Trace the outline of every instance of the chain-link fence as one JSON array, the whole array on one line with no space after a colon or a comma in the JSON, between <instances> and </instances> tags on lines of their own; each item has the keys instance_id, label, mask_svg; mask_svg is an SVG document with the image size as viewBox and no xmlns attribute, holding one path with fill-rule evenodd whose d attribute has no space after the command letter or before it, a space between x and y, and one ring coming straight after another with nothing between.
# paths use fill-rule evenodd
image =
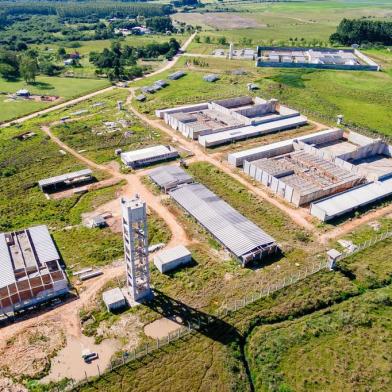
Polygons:
<instances>
[{"instance_id":1,"label":"chain-link fence","mask_svg":"<svg viewBox=\"0 0 392 392\"><path fill-rule=\"evenodd\" d=\"M376 244L377 243L385 240L392 237L392 231L390 232L385 232L375 236L369 240L368 240L357 246L353 247L351 251L348 251L344 253L335 260L339 261L351 256L368 248Z\"/></svg>"}]
</instances>

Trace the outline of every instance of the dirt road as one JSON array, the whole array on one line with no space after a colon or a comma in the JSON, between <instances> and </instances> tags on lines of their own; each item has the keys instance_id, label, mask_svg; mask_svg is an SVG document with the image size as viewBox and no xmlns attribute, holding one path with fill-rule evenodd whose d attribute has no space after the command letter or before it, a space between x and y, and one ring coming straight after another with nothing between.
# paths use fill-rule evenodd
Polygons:
<instances>
[{"instance_id":1,"label":"dirt road","mask_svg":"<svg viewBox=\"0 0 392 392\"><path fill-rule=\"evenodd\" d=\"M253 193L263 198L286 213L295 223L304 228L311 231L315 231L315 226L307 220L307 214L305 210L301 209L294 209L280 202L273 196L264 191L258 187L254 186L237 173L233 172L233 168L224 163L212 155L207 154L203 149L203 148L193 141L187 139L164 124L161 120L151 119L146 115L139 112L133 107L129 98L127 100L128 106L132 113L145 123L154 128L157 128L169 135L170 137L175 138L182 147L193 152L195 155L194 159L200 161L205 161L211 163L230 176L238 181ZM134 90L131 88L131 94L134 95Z\"/></svg>"},{"instance_id":2,"label":"dirt road","mask_svg":"<svg viewBox=\"0 0 392 392\"><path fill-rule=\"evenodd\" d=\"M110 91L116 88L115 86L109 86L109 87L99 90L59 104L50 107L30 114L8 122L1 124L0 128L4 128L16 123L20 123L40 116L78 103L93 97ZM196 35L194 32L183 44L180 49L180 53L174 56L172 60L166 62L162 67L155 71L139 78L134 79L133 82L146 78L152 77L157 75L168 70L174 66L182 55L181 52L185 51Z\"/></svg>"},{"instance_id":3,"label":"dirt road","mask_svg":"<svg viewBox=\"0 0 392 392\"><path fill-rule=\"evenodd\" d=\"M99 289L108 281L124 273L124 266L106 267L103 275L85 283L86 288L80 295L78 299L32 318L15 323L0 330L0 346L5 343L13 336L21 332L30 326L53 318L60 319L64 326L65 331L72 336L79 337L81 333L78 314L80 309L91 302ZM147 203L150 208L163 218L171 231L172 236L168 246L173 246L181 244L188 244L189 240L184 230L173 215L161 204L160 199L152 194L141 181L139 176L133 174L127 175L120 173L115 165L99 165L85 157L64 143L52 133L49 126L43 126L42 129L48 136L64 150L91 168L97 170L101 170L111 175L113 179L125 179L127 183L124 189L124 195L129 196L138 193ZM14 121L19 123L38 116L73 104L110 90L114 88L113 86L84 96L20 118ZM168 70L175 65L182 54L178 54L162 68L144 77L147 78ZM187 39L181 48L184 52L192 41L196 33ZM117 204L119 209L119 205L118 200L111 203ZM3 127L10 125L10 123L0 125Z\"/></svg>"}]
</instances>

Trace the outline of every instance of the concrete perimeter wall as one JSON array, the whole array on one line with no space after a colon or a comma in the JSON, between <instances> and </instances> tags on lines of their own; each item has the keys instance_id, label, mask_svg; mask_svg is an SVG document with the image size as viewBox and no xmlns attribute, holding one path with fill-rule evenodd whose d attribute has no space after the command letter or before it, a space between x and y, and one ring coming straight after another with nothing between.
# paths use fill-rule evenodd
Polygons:
<instances>
[{"instance_id":1,"label":"concrete perimeter wall","mask_svg":"<svg viewBox=\"0 0 392 392\"><path fill-rule=\"evenodd\" d=\"M243 165L244 161L251 161L280 155L291 152L294 150L293 144L295 140L305 142L309 144L317 144L330 142L339 139L343 137L343 130L334 128L292 139L290 139L246 150L235 152L228 154L228 161L231 165L239 167Z\"/></svg>"}]
</instances>

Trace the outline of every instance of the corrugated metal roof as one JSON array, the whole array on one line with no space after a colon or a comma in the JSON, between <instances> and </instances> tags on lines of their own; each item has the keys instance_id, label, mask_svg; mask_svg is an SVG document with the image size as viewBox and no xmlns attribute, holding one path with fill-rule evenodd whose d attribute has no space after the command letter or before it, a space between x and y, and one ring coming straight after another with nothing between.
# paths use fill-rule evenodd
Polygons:
<instances>
[{"instance_id":1,"label":"corrugated metal roof","mask_svg":"<svg viewBox=\"0 0 392 392\"><path fill-rule=\"evenodd\" d=\"M63 182L67 180L71 180L76 178L85 176L92 175L92 171L89 169L84 169L82 170L73 172L41 180L38 183L40 187L51 185L52 185Z\"/></svg>"},{"instance_id":2,"label":"corrugated metal roof","mask_svg":"<svg viewBox=\"0 0 392 392\"><path fill-rule=\"evenodd\" d=\"M47 226L43 225L39 225L41 226L37 226L27 229L31 237L32 242L37 254L38 258L41 263L45 263L51 261L60 259L58 252L48 230Z\"/></svg>"},{"instance_id":3,"label":"corrugated metal roof","mask_svg":"<svg viewBox=\"0 0 392 392\"><path fill-rule=\"evenodd\" d=\"M326 220L336 217L360 207L382 199L392 194L392 178L384 180L370 183L347 191L320 201L311 204L311 213L313 205L325 213Z\"/></svg>"},{"instance_id":4,"label":"corrugated metal roof","mask_svg":"<svg viewBox=\"0 0 392 392\"><path fill-rule=\"evenodd\" d=\"M252 137L281 130L292 128L303 125L307 123L307 118L301 115L299 116L293 117L252 126L247 126L221 132L205 135L199 137L199 143L206 147L223 144L227 142L245 139L245 138Z\"/></svg>"},{"instance_id":5,"label":"corrugated metal roof","mask_svg":"<svg viewBox=\"0 0 392 392\"><path fill-rule=\"evenodd\" d=\"M154 181L157 185L166 189L171 188L183 183L192 182L192 176L191 176L178 166L162 166L151 171L149 175L152 181Z\"/></svg>"},{"instance_id":6,"label":"corrugated metal roof","mask_svg":"<svg viewBox=\"0 0 392 392\"><path fill-rule=\"evenodd\" d=\"M257 248L275 243L274 239L209 190L203 184L188 184L169 192L171 196L186 210L194 217L237 257L240 257Z\"/></svg>"},{"instance_id":7,"label":"corrugated metal roof","mask_svg":"<svg viewBox=\"0 0 392 392\"><path fill-rule=\"evenodd\" d=\"M155 157L164 156L171 153L176 152L176 151L173 147L161 145L150 147L136 150L123 153L121 155L122 160L128 163L136 162L136 161L153 158Z\"/></svg>"},{"instance_id":8,"label":"corrugated metal roof","mask_svg":"<svg viewBox=\"0 0 392 392\"><path fill-rule=\"evenodd\" d=\"M156 257L160 259L161 264L171 263L172 262L181 258L192 255L191 254L191 253L185 246L181 245L162 251Z\"/></svg>"},{"instance_id":9,"label":"corrugated metal roof","mask_svg":"<svg viewBox=\"0 0 392 392\"><path fill-rule=\"evenodd\" d=\"M10 254L8 246L5 238L5 234L0 233L0 287L4 287L15 282L15 277L14 273Z\"/></svg>"}]
</instances>

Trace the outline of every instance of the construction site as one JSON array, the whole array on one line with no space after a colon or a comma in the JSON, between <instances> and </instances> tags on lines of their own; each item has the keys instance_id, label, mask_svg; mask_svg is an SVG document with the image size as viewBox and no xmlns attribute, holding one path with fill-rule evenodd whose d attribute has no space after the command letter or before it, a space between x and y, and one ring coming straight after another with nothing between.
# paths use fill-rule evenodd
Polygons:
<instances>
[{"instance_id":1,"label":"construction site","mask_svg":"<svg viewBox=\"0 0 392 392\"><path fill-rule=\"evenodd\" d=\"M242 166L245 173L259 182L287 201L297 206L310 205L310 213L321 220L326 221L366 205L387 198L392 192L391 184L392 170L392 147L379 139L373 139L351 131L345 134L342 129L331 129L247 150L228 154L228 162L234 166Z\"/></svg>"},{"instance_id":2,"label":"construction site","mask_svg":"<svg viewBox=\"0 0 392 392\"><path fill-rule=\"evenodd\" d=\"M211 147L265 134L299 127L307 123L307 118L297 111L280 104L276 99L266 100L258 97L244 96L228 99L211 101L198 104L156 111L156 116L162 119L173 129L178 131L184 136L198 141L203 147Z\"/></svg>"},{"instance_id":3,"label":"construction site","mask_svg":"<svg viewBox=\"0 0 392 392\"><path fill-rule=\"evenodd\" d=\"M380 66L375 62L357 49L342 49L320 48L283 47L262 46L257 46L257 55L256 66L261 67L305 68L331 69L348 70L375 71L380 71Z\"/></svg>"},{"instance_id":4,"label":"construction site","mask_svg":"<svg viewBox=\"0 0 392 392\"><path fill-rule=\"evenodd\" d=\"M42 225L14 232L0 234L0 309L1 313L8 316L26 309L34 307L43 302L67 294L69 290L67 277L60 265L60 256L46 226Z\"/></svg>"}]
</instances>

